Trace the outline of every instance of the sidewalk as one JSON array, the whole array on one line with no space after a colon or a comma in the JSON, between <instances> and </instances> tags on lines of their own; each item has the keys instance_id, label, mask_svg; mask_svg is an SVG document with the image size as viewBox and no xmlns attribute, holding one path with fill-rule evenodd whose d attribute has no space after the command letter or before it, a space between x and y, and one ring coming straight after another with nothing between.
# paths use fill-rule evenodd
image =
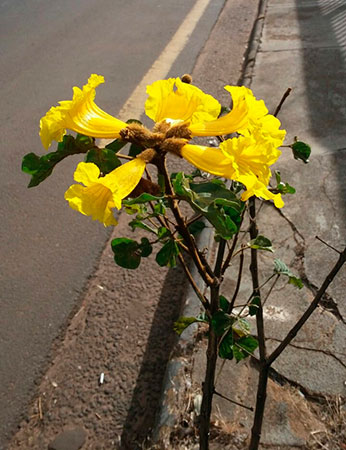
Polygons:
<instances>
[{"instance_id":1,"label":"sidewalk","mask_svg":"<svg viewBox=\"0 0 346 450\"><path fill-rule=\"evenodd\" d=\"M315 235L342 251L346 238L346 83L346 5L345 1L299 0L268 0L261 42L252 72L247 71L253 92L257 98L263 98L272 113L288 86L293 88L279 115L282 125L288 132L286 143L292 143L295 135L312 146L311 162L306 165L293 159L290 149L283 149L283 154L275 168L281 171L282 179L297 189L294 196L285 195L285 207L279 211L269 205L264 205L259 216L259 231L273 241L275 254L260 254L262 262L269 268L274 257L283 260L304 282L304 288L300 291L280 281L264 307L269 352L273 349L307 308L318 288L337 259L337 254L318 240ZM262 438L261 442L268 448L277 449L302 447L323 442L327 449L341 449L342 438L328 429L328 422L334 422L335 427L342 425L340 398L345 397L346 363L345 341L346 304L344 294L346 283L346 272L344 267L328 291L322 307L318 308L290 346L273 365L277 373L276 381L270 380ZM195 448L183 443L191 442L193 409L193 401L199 393L205 366L205 341L199 341L191 355L191 343L194 329L184 332L172 360L157 435L164 448ZM210 442L213 449L227 449L240 448L250 431L252 422L252 413L215 396L213 418L219 436ZM257 379L255 370L249 362L236 364L232 361L227 361L217 382L216 391L250 407L254 405ZM238 268L236 264L227 271L222 294L229 298L233 293ZM250 280L246 280L240 293L239 302L251 293ZM190 297L187 316L199 307ZM172 447L172 436L179 440L180 446ZM265 280L268 274L261 273L261 279Z\"/></svg>"}]
</instances>

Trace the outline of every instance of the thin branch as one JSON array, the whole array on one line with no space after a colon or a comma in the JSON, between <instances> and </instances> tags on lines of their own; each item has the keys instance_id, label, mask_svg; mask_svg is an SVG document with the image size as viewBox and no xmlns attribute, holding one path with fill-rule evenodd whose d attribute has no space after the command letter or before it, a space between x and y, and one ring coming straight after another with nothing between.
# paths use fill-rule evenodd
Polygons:
<instances>
[{"instance_id":1,"label":"thin branch","mask_svg":"<svg viewBox=\"0 0 346 450\"><path fill-rule=\"evenodd\" d=\"M290 94L292 90L291 88L288 88L284 94L282 98L275 111L274 116L277 117L277 116L280 111L283 104L287 98Z\"/></svg>"},{"instance_id":2,"label":"thin branch","mask_svg":"<svg viewBox=\"0 0 346 450\"><path fill-rule=\"evenodd\" d=\"M180 252L178 256L179 259L186 276L187 276L188 280L189 281L197 296L206 310L207 314L210 309L210 303L200 290L195 281L188 267L182 254Z\"/></svg>"},{"instance_id":3,"label":"thin branch","mask_svg":"<svg viewBox=\"0 0 346 450\"><path fill-rule=\"evenodd\" d=\"M194 239L187 229L185 221L180 211L177 200L171 197L174 193L170 178L166 166L164 154L159 163L159 172L163 175L165 180L166 192L168 195L168 201L170 202L170 206L177 223L177 228L185 241L187 246L189 247L191 256L203 280L210 286L215 282L215 278L213 272L205 258L198 249Z\"/></svg>"},{"instance_id":4,"label":"thin branch","mask_svg":"<svg viewBox=\"0 0 346 450\"><path fill-rule=\"evenodd\" d=\"M346 358L346 354L341 352L331 352L327 350L320 349L302 346L290 343L288 345L294 348L309 351L320 353L322 353L333 358L337 361L344 367L346 368L346 364L338 357L333 353L338 353ZM283 340L271 337L267 337L268 340L272 340L281 343L282 341Z\"/></svg>"},{"instance_id":5,"label":"thin branch","mask_svg":"<svg viewBox=\"0 0 346 450\"><path fill-rule=\"evenodd\" d=\"M239 266L237 281L236 287L232 298L230 302L228 310L228 314L231 314L238 294L240 288L242 275L244 260L244 254L245 253L241 252Z\"/></svg>"},{"instance_id":6,"label":"thin branch","mask_svg":"<svg viewBox=\"0 0 346 450\"><path fill-rule=\"evenodd\" d=\"M242 212L241 219L241 221L239 225L239 230L235 235L233 238L232 245L230 249L222 267L221 274L223 275L228 267L229 267L231 259L232 259L233 255L239 236L240 232L240 228L242 224L244 216L245 211L245 207Z\"/></svg>"},{"instance_id":7,"label":"thin branch","mask_svg":"<svg viewBox=\"0 0 346 450\"><path fill-rule=\"evenodd\" d=\"M251 411L255 410L252 408L254 407L250 407L246 405L240 403L225 396L215 390L214 389L214 394L236 405L244 408Z\"/></svg>"},{"instance_id":8,"label":"thin branch","mask_svg":"<svg viewBox=\"0 0 346 450\"><path fill-rule=\"evenodd\" d=\"M265 338L264 329L264 324L262 303L261 300L258 306L258 310L256 316L257 329L259 340L259 345L260 361L264 362L266 358ZM250 269L252 281L253 289L253 293L252 297L257 297L261 299L260 292L258 274L257 249L251 248L251 258ZM258 232L256 220L256 209L255 198L251 197L249 201L250 229L249 231L251 240L256 239Z\"/></svg>"},{"instance_id":9,"label":"thin branch","mask_svg":"<svg viewBox=\"0 0 346 450\"><path fill-rule=\"evenodd\" d=\"M134 158L128 155L125 155L119 152L115 154L118 158L126 159L129 160L133 160Z\"/></svg>"},{"instance_id":10,"label":"thin branch","mask_svg":"<svg viewBox=\"0 0 346 450\"><path fill-rule=\"evenodd\" d=\"M294 338L298 332L302 327L317 307L324 294L331 283L345 262L346 260L346 246L342 253L341 252L337 262L333 268L327 276L321 287L318 291L310 305L305 312L298 321L292 328L282 342L270 355L267 360L267 365L270 366L277 358L287 346Z\"/></svg>"},{"instance_id":11,"label":"thin branch","mask_svg":"<svg viewBox=\"0 0 346 450\"><path fill-rule=\"evenodd\" d=\"M315 236L316 240L317 239L328 247L330 248L336 252L337 252L340 256L341 252L331 245L329 244L318 236Z\"/></svg>"},{"instance_id":12,"label":"thin branch","mask_svg":"<svg viewBox=\"0 0 346 450\"><path fill-rule=\"evenodd\" d=\"M269 290L267 294L262 303L262 309L265 304L271 293L275 286L277 282L280 277L280 274L276 274L276 277Z\"/></svg>"}]
</instances>

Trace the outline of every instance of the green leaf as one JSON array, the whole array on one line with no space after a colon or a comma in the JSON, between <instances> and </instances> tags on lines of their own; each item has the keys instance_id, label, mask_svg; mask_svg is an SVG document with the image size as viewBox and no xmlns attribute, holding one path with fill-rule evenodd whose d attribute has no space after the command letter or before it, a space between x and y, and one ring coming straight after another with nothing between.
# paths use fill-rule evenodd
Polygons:
<instances>
[{"instance_id":1,"label":"green leaf","mask_svg":"<svg viewBox=\"0 0 346 450\"><path fill-rule=\"evenodd\" d=\"M171 234L169 230L165 227L159 227L157 231L157 235L159 240L162 240L169 237Z\"/></svg>"},{"instance_id":2,"label":"green leaf","mask_svg":"<svg viewBox=\"0 0 346 450\"><path fill-rule=\"evenodd\" d=\"M255 239L251 240L248 244L249 247L254 249L270 251L271 252L275 251L273 250L271 241L267 238L261 235L258 235Z\"/></svg>"},{"instance_id":3,"label":"green leaf","mask_svg":"<svg viewBox=\"0 0 346 450\"><path fill-rule=\"evenodd\" d=\"M156 256L156 261L161 267L166 266L171 267L175 267L176 265L176 258L179 253L179 248L177 244L174 240L168 240L170 241L166 242Z\"/></svg>"},{"instance_id":4,"label":"green leaf","mask_svg":"<svg viewBox=\"0 0 346 450\"><path fill-rule=\"evenodd\" d=\"M119 140L121 139L117 139L112 142L106 145L105 148L111 150L116 153L120 151L123 147L127 145L127 142L125 141Z\"/></svg>"},{"instance_id":5,"label":"green leaf","mask_svg":"<svg viewBox=\"0 0 346 450\"><path fill-rule=\"evenodd\" d=\"M217 311L217 312L213 314L211 323L216 335L221 336L231 327L234 321L234 319L223 311Z\"/></svg>"},{"instance_id":6,"label":"green leaf","mask_svg":"<svg viewBox=\"0 0 346 450\"><path fill-rule=\"evenodd\" d=\"M237 345L233 345L232 348L235 360L237 361L235 362L240 362L242 360L246 358L247 354L242 351Z\"/></svg>"},{"instance_id":7,"label":"green leaf","mask_svg":"<svg viewBox=\"0 0 346 450\"><path fill-rule=\"evenodd\" d=\"M133 220L129 222L129 226L132 228L132 232L133 231L137 228L143 229L149 232L156 234L156 231L148 225L141 220L136 218L136 219Z\"/></svg>"},{"instance_id":8,"label":"green leaf","mask_svg":"<svg viewBox=\"0 0 346 450\"><path fill-rule=\"evenodd\" d=\"M253 297L249 305L249 312L250 316L254 316L257 314L258 310L259 307L261 303L260 298L261 297L255 296L257 297Z\"/></svg>"},{"instance_id":9,"label":"green leaf","mask_svg":"<svg viewBox=\"0 0 346 450\"><path fill-rule=\"evenodd\" d=\"M233 323L232 327L233 331L239 336L242 337L250 334L250 325L248 321L243 318L239 318Z\"/></svg>"},{"instance_id":10,"label":"green leaf","mask_svg":"<svg viewBox=\"0 0 346 450\"><path fill-rule=\"evenodd\" d=\"M294 286L298 287L299 289L303 288L303 283L301 279L296 277L292 275L292 276L289 277L289 279L288 283L293 285Z\"/></svg>"},{"instance_id":11,"label":"green leaf","mask_svg":"<svg viewBox=\"0 0 346 450\"><path fill-rule=\"evenodd\" d=\"M77 147L78 147L85 150L86 151L94 147L95 145L95 139L91 137L87 136L77 133L75 140Z\"/></svg>"},{"instance_id":12,"label":"green leaf","mask_svg":"<svg viewBox=\"0 0 346 450\"><path fill-rule=\"evenodd\" d=\"M136 123L140 125L142 125L142 122L140 120L136 119L129 119L125 122L128 124L132 123Z\"/></svg>"},{"instance_id":13,"label":"green leaf","mask_svg":"<svg viewBox=\"0 0 346 450\"><path fill-rule=\"evenodd\" d=\"M258 345L258 340L254 337L250 335L240 338L237 342L236 342L238 346L245 350L245 351L247 354L251 354L257 349Z\"/></svg>"},{"instance_id":14,"label":"green leaf","mask_svg":"<svg viewBox=\"0 0 346 450\"><path fill-rule=\"evenodd\" d=\"M115 238L111 243L112 249L114 253L114 259L117 264L122 267L129 269L135 269L139 266L141 258L141 252L139 246L137 242L131 239L125 238Z\"/></svg>"},{"instance_id":15,"label":"green leaf","mask_svg":"<svg viewBox=\"0 0 346 450\"><path fill-rule=\"evenodd\" d=\"M287 194L293 194L296 192L295 188L291 186L287 183L282 182L281 179L281 175L279 171L275 171L275 175L277 184L276 188L272 190L272 191L276 193Z\"/></svg>"},{"instance_id":16,"label":"green leaf","mask_svg":"<svg viewBox=\"0 0 346 450\"><path fill-rule=\"evenodd\" d=\"M191 234L196 235L200 233L206 226L204 222L202 220L198 220L198 221L193 222L188 228Z\"/></svg>"},{"instance_id":17,"label":"green leaf","mask_svg":"<svg viewBox=\"0 0 346 450\"><path fill-rule=\"evenodd\" d=\"M94 148L89 150L86 156L85 161L89 163L93 163L97 165L100 170L103 174L108 174L116 168L121 166L121 162L112 150L105 148L102 149Z\"/></svg>"},{"instance_id":18,"label":"green leaf","mask_svg":"<svg viewBox=\"0 0 346 450\"><path fill-rule=\"evenodd\" d=\"M33 187L38 185L50 175L57 164L65 158L70 155L85 153L88 149L77 145L75 138L70 135L64 135L62 143L61 141L58 145L57 151L48 153L40 157L32 153L25 155L22 161L22 171L31 175L31 179L29 183L28 187Z\"/></svg>"},{"instance_id":19,"label":"green leaf","mask_svg":"<svg viewBox=\"0 0 346 450\"><path fill-rule=\"evenodd\" d=\"M141 256L144 257L148 257L152 252L152 246L147 238L143 237L142 239L141 237L141 243L139 246L139 248L141 252Z\"/></svg>"},{"instance_id":20,"label":"green leaf","mask_svg":"<svg viewBox=\"0 0 346 450\"><path fill-rule=\"evenodd\" d=\"M194 317L186 317L182 316L175 322L174 323L173 330L179 335L181 335L184 330L193 323L200 322L202 322L203 321L198 318Z\"/></svg>"},{"instance_id":21,"label":"green leaf","mask_svg":"<svg viewBox=\"0 0 346 450\"><path fill-rule=\"evenodd\" d=\"M131 144L128 152L129 156L134 157L135 157L143 151L143 148L138 146L135 144Z\"/></svg>"},{"instance_id":22,"label":"green leaf","mask_svg":"<svg viewBox=\"0 0 346 450\"><path fill-rule=\"evenodd\" d=\"M301 279L295 276L290 270L284 262L279 259L275 259L274 262L274 273L276 273L280 275L283 275L288 277L288 283L293 285L299 288L300 290L303 286L303 283Z\"/></svg>"},{"instance_id":23,"label":"green leaf","mask_svg":"<svg viewBox=\"0 0 346 450\"><path fill-rule=\"evenodd\" d=\"M154 205L154 211L156 215L164 215L166 211L166 209L162 201L157 201L159 202Z\"/></svg>"},{"instance_id":24,"label":"green leaf","mask_svg":"<svg viewBox=\"0 0 346 450\"><path fill-rule=\"evenodd\" d=\"M227 106L223 106L225 105L221 106L220 116L219 117L225 114L227 114L232 110Z\"/></svg>"},{"instance_id":25,"label":"green leaf","mask_svg":"<svg viewBox=\"0 0 346 450\"><path fill-rule=\"evenodd\" d=\"M129 200L123 200L123 204L124 206L128 206L136 204L146 203L150 201L158 201L163 199L163 197L159 197L146 193L144 193L142 194L136 198Z\"/></svg>"},{"instance_id":26,"label":"green leaf","mask_svg":"<svg viewBox=\"0 0 346 450\"><path fill-rule=\"evenodd\" d=\"M233 348L234 356L237 362L238 362L253 354L254 350L258 347L258 341L252 336L246 336L241 338L234 343Z\"/></svg>"},{"instance_id":27,"label":"green leaf","mask_svg":"<svg viewBox=\"0 0 346 450\"><path fill-rule=\"evenodd\" d=\"M194 210L206 217L209 222L213 225L218 235L225 239L229 239L238 231L241 221L241 215L244 205L236 196L233 192L224 187L224 183L219 180L205 181L197 183L191 182L191 179L181 172L173 177L172 182L175 193L184 200L188 201Z\"/></svg>"},{"instance_id":28,"label":"green leaf","mask_svg":"<svg viewBox=\"0 0 346 450\"><path fill-rule=\"evenodd\" d=\"M220 307L223 312L228 313L229 309L230 302L229 304L229 302L224 296L220 295L219 297L219 301Z\"/></svg>"},{"instance_id":29,"label":"green leaf","mask_svg":"<svg viewBox=\"0 0 346 450\"><path fill-rule=\"evenodd\" d=\"M311 152L311 147L307 144L301 141L296 141L290 146L292 149L294 158L302 160L304 163L308 163Z\"/></svg>"},{"instance_id":30,"label":"green leaf","mask_svg":"<svg viewBox=\"0 0 346 450\"><path fill-rule=\"evenodd\" d=\"M220 343L219 348L219 354L220 358L232 360L233 358L233 343L234 341L232 331L229 331L223 338Z\"/></svg>"}]
</instances>

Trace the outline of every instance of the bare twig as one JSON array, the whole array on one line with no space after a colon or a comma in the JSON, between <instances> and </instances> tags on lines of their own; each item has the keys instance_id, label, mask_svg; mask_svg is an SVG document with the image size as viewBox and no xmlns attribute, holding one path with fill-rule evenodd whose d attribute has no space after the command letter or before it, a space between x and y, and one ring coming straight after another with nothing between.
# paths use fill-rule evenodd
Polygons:
<instances>
[{"instance_id":1,"label":"bare twig","mask_svg":"<svg viewBox=\"0 0 346 450\"><path fill-rule=\"evenodd\" d=\"M342 253L341 252L337 262L333 268L327 276L321 287L318 291L310 305L302 316L298 321L292 328L288 333L281 343L271 354L268 358L267 363L269 365L271 365L294 338L298 332L302 327L317 307L319 303L326 291L328 287L331 283L345 262L346 260L346 246Z\"/></svg>"},{"instance_id":2,"label":"bare twig","mask_svg":"<svg viewBox=\"0 0 346 450\"><path fill-rule=\"evenodd\" d=\"M244 255L243 250L240 255L240 259L239 266L237 281L236 287L232 298L230 302L228 310L228 314L231 314L237 297L238 295L241 283L242 271L243 271Z\"/></svg>"},{"instance_id":3,"label":"bare twig","mask_svg":"<svg viewBox=\"0 0 346 450\"><path fill-rule=\"evenodd\" d=\"M290 94L292 90L291 88L288 88L284 94L274 113L274 116L277 117L277 116L280 111L283 104L287 98Z\"/></svg>"},{"instance_id":4,"label":"bare twig","mask_svg":"<svg viewBox=\"0 0 346 450\"><path fill-rule=\"evenodd\" d=\"M317 239L328 247L335 251L336 252L340 255L341 253L340 251L331 245L329 244L318 236L315 236L316 240Z\"/></svg>"},{"instance_id":5,"label":"bare twig","mask_svg":"<svg viewBox=\"0 0 346 450\"><path fill-rule=\"evenodd\" d=\"M251 411L255 410L252 408L254 407L250 407L246 405L240 403L227 397L220 393L215 390L214 389L214 394L236 405L244 408Z\"/></svg>"}]
</instances>

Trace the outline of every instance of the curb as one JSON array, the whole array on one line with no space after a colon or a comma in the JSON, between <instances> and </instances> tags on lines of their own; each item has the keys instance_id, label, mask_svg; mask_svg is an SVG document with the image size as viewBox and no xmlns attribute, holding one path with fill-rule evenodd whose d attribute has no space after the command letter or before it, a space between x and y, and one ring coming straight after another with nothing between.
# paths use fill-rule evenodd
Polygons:
<instances>
[{"instance_id":1,"label":"curb","mask_svg":"<svg viewBox=\"0 0 346 450\"><path fill-rule=\"evenodd\" d=\"M198 329L198 324L194 323L185 330L177 340L173 350L172 355L167 365L166 371L163 383L160 405L152 435L152 441L155 445L159 444L164 446L159 448L170 448L170 435L175 425L179 423L179 411L174 405L174 401L184 389L184 382L186 382L186 373L191 363L190 358L192 349L194 347L195 335ZM257 16L254 22L244 57L244 61L238 85L251 86L256 58L260 46L268 0L259 0ZM192 287L190 285L187 290L182 316L195 316L199 314L201 310L200 303ZM213 235L212 228L207 227L199 236L198 243L199 247L206 248L212 248L213 244ZM194 265L191 269L192 275L196 281L199 288L203 289L204 285Z\"/></svg>"}]
</instances>

